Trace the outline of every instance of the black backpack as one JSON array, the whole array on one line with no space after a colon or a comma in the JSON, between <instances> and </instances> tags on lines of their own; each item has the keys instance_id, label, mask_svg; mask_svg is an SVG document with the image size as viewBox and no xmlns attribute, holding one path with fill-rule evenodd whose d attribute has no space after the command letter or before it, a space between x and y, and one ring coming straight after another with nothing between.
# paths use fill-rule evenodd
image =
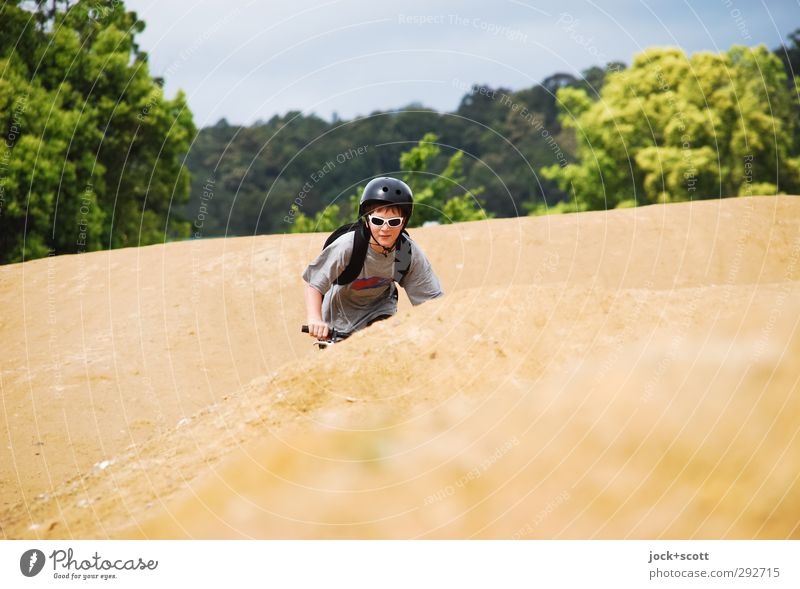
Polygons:
<instances>
[{"instance_id":1,"label":"black backpack","mask_svg":"<svg viewBox=\"0 0 800 589\"><path fill-rule=\"evenodd\" d=\"M361 272L369 245L370 234L366 225L362 220L357 222L345 224L338 228L329 235L324 244L323 249L327 247L337 239L348 232L354 232L354 245L350 260L345 268L333 283L339 285L347 285L354 281ZM411 250L407 232L404 228L398 238L395 250L395 272L394 280L399 282L410 269L411 257Z\"/></svg>"}]
</instances>

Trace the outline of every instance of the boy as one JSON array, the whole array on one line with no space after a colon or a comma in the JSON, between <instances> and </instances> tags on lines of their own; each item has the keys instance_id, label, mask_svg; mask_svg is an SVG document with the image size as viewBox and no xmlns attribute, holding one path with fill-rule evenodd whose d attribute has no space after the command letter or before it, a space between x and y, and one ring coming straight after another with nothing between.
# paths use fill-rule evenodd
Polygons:
<instances>
[{"instance_id":1,"label":"boy","mask_svg":"<svg viewBox=\"0 0 800 589\"><path fill-rule=\"evenodd\" d=\"M341 333L351 333L394 315L397 311L398 292L395 282L404 288L412 304L416 305L443 295L439 281L422 251L404 231L413 211L413 196L409 187L402 181L387 177L380 177L369 182L362 193L359 209L359 222L366 225L345 233L329 244L304 272L303 279L307 284L305 294L309 335L319 339L327 339L331 327ZM363 265L356 279L346 284L338 279L347 266L355 249L358 231L362 231L368 243Z\"/></svg>"}]
</instances>

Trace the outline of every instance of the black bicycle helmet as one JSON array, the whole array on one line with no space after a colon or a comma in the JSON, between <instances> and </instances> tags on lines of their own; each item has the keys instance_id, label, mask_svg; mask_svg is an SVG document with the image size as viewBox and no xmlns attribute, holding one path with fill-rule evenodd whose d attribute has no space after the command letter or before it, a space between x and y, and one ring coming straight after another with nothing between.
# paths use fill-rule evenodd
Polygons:
<instances>
[{"instance_id":1,"label":"black bicycle helmet","mask_svg":"<svg viewBox=\"0 0 800 589\"><path fill-rule=\"evenodd\" d=\"M408 223L413 211L413 197L412 192L408 185L398 179L387 177L380 177L372 180L367 184L361 196L359 208L359 216L364 217L367 207L372 204L377 203L396 206L402 211L405 218L405 223Z\"/></svg>"}]
</instances>

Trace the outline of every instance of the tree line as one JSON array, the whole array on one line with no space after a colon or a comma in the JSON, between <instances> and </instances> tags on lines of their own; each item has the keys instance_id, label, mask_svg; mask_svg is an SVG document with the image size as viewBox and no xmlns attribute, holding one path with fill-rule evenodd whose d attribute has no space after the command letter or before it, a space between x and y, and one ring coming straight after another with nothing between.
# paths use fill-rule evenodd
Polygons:
<instances>
[{"instance_id":1,"label":"tree line","mask_svg":"<svg viewBox=\"0 0 800 589\"><path fill-rule=\"evenodd\" d=\"M170 99L163 94L164 81L149 72L147 55L135 41L145 24L120 1L12 0L0 5L0 238L0 264L43 256L149 244L177 239L325 230L354 217L360 187L377 174L395 175L409 182L419 203L411 225L606 208L749 194L797 193L800 189L800 90L795 74L800 68L800 29L779 49L733 47L725 52L688 55L675 48L652 48L635 56L630 67L618 62L589 68L577 76L560 72L527 89L517 90L452 80L465 93L454 112L438 112L419 104L344 120L327 120L295 110L245 127L222 121L197 131L182 92Z\"/></svg>"},{"instance_id":2,"label":"tree line","mask_svg":"<svg viewBox=\"0 0 800 589\"><path fill-rule=\"evenodd\" d=\"M457 220L526 214L526 204L540 201L548 192L566 198L557 183L537 174L542 164L568 164L575 148L573 135L559 121L555 95L560 87L574 87L593 92L602 87L606 69L595 68L584 73L584 78L561 73L547 78L542 84L520 91L475 84L469 87L455 112L438 112L418 104L393 111L379 111L349 120L326 121L317 116L294 111L248 126L230 125L225 119L199 132L186 161L193 177L192 200L178 210L188 220L203 215L203 236L281 233L308 229L306 218L333 218L350 219L354 210L350 200L375 174L396 175L408 181L421 205L419 222ZM202 191L211 179L215 187L212 193ZM325 222L311 227L328 230Z\"/></svg>"},{"instance_id":3,"label":"tree line","mask_svg":"<svg viewBox=\"0 0 800 589\"><path fill-rule=\"evenodd\" d=\"M579 211L741 195L799 193L800 95L794 73L800 71L800 30L789 36L790 43L777 49L734 47L722 53L699 52L689 57L678 48L650 48L635 56L630 67L618 62L590 68L577 76L558 72L533 87L517 91L480 84L471 84L455 111L442 113L415 104L392 112L378 111L352 120L331 122L295 111L247 127L231 125L224 120L200 132L187 161L195 177L194 195L202 194L201 184L212 177L217 188L207 208L213 221L205 225L206 235L242 235L327 230L354 218L359 189L376 174L395 174L408 182L421 202L411 226L430 221L443 223L484 218ZM180 210L188 217L201 208L191 201Z\"/></svg>"}]
</instances>

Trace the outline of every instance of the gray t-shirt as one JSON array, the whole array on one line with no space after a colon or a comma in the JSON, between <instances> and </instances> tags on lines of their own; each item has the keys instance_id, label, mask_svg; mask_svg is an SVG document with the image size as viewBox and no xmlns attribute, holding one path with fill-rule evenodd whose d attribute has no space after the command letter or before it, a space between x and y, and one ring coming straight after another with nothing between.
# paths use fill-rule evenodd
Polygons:
<instances>
[{"instance_id":1,"label":"gray t-shirt","mask_svg":"<svg viewBox=\"0 0 800 589\"><path fill-rule=\"evenodd\" d=\"M333 283L345 268L350 258L354 243L354 232L348 232L331 243L307 268L303 274L303 280L324 295L322 310L322 319L337 331L350 332L363 328L372 320L382 315L394 315L397 311L397 290L394 280L394 252L384 255L368 247L363 267L357 279L347 285L337 285ZM440 283L424 253L407 235L411 248L411 263L408 271L399 283L405 290L412 304L416 305L443 295Z\"/></svg>"}]
</instances>

